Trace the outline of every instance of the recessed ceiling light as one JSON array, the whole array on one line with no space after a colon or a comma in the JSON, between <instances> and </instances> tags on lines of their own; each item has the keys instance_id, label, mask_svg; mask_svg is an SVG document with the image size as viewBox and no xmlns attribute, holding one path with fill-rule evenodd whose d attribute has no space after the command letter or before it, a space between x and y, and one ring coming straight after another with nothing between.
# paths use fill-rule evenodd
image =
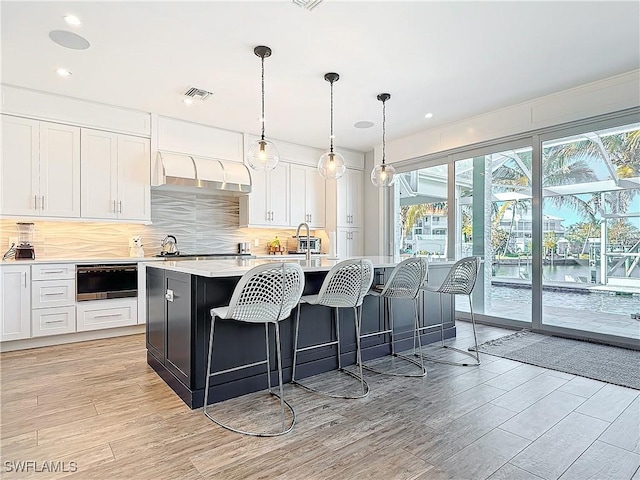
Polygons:
<instances>
[{"instance_id":1,"label":"recessed ceiling light","mask_svg":"<svg viewBox=\"0 0 640 480\"><path fill-rule=\"evenodd\" d=\"M72 75L72 72L68 70L63 68L60 68L56 70L56 72L57 74L62 77L68 77Z\"/></svg>"},{"instance_id":2,"label":"recessed ceiling light","mask_svg":"<svg viewBox=\"0 0 640 480\"><path fill-rule=\"evenodd\" d=\"M364 129L370 128L374 126L374 123L370 121L359 121L354 124L354 126L355 128Z\"/></svg>"},{"instance_id":3,"label":"recessed ceiling light","mask_svg":"<svg viewBox=\"0 0 640 480\"><path fill-rule=\"evenodd\" d=\"M426 113L425 116L426 119L429 119L433 117L433 113Z\"/></svg>"},{"instance_id":4,"label":"recessed ceiling light","mask_svg":"<svg viewBox=\"0 0 640 480\"><path fill-rule=\"evenodd\" d=\"M82 26L82 21L77 17L73 15L65 15L63 18L68 25L75 26Z\"/></svg>"},{"instance_id":5,"label":"recessed ceiling light","mask_svg":"<svg viewBox=\"0 0 640 480\"><path fill-rule=\"evenodd\" d=\"M193 103L193 99L191 98L184 98L183 101L186 105L192 105Z\"/></svg>"}]
</instances>

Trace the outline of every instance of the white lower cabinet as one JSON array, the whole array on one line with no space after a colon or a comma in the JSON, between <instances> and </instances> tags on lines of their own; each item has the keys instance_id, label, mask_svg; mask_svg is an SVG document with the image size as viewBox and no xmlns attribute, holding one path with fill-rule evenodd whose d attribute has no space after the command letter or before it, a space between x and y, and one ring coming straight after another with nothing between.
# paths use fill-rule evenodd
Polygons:
<instances>
[{"instance_id":1,"label":"white lower cabinet","mask_svg":"<svg viewBox=\"0 0 640 480\"><path fill-rule=\"evenodd\" d=\"M363 241L361 231L360 229L347 229L339 228L337 231L337 254L339 258L346 258L363 255Z\"/></svg>"},{"instance_id":2,"label":"white lower cabinet","mask_svg":"<svg viewBox=\"0 0 640 480\"><path fill-rule=\"evenodd\" d=\"M76 332L76 315L75 298L76 294L75 271L75 264L48 264L44 265L32 265L31 270L32 275L31 290L31 336L36 337L72 333Z\"/></svg>"},{"instance_id":3,"label":"white lower cabinet","mask_svg":"<svg viewBox=\"0 0 640 480\"><path fill-rule=\"evenodd\" d=\"M30 293L31 289L30 270L29 266L17 266L0 266L0 341L16 340L29 338L31 334L31 297Z\"/></svg>"},{"instance_id":4,"label":"white lower cabinet","mask_svg":"<svg viewBox=\"0 0 640 480\"><path fill-rule=\"evenodd\" d=\"M75 304L75 280L71 279L65 280L45 280L32 282L32 303L31 305L33 309L62 306L71 306Z\"/></svg>"},{"instance_id":5,"label":"white lower cabinet","mask_svg":"<svg viewBox=\"0 0 640 480\"><path fill-rule=\"evenodd\" d=\"M58 334L75 333L76 329L76 306L69 306L34 309L32 312L32 337L55 335Z\"/></svg>"},{"instance_id":6,"label":"white lower cabinet","mask_svg":"<svg viewBox=\"0 0 640 480\"><path fill-rule=\"evenodd\" d=\"M78 332L83 331L95 330L125 326L133 325L137 325L137 298L119 299L78 302L77 307L77 324L76 328Z\"/></svg>"}]
</instances>

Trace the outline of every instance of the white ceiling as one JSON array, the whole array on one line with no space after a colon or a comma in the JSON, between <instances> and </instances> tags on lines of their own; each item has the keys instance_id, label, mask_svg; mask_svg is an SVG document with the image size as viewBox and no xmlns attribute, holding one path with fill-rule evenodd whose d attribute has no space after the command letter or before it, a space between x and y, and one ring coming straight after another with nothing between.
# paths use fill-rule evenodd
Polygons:
<instances>
[{"instance_id":1,"label":"white ceiling","mask_svg":"<svg viewBox=\"0 0 640 480\"><path fill-rule=\"evenodd\" d=\"M640 2L587 1L499 2L369 2L326 0L310 13L288 1L234 2L98 2L15 2L1 1L2 82L156 113L243 132L259 133L260 91L260 59L253 54L254 45L270 45L274 54L265 60L267 137L324 148L328 143L329 121L329 84L322 78L326 72L335 71L342 77L335 85L335 143L340 146L365 151L381 142L381 103L376 100L377 93L388 92L392 95L387 104L387 140L640 68ZM47 35L55 29L71 30L86 38L92 46L84 51L70 50L53 43ZM181 94L191 85L215 92L209 100L185 107ZM74 29L63 22L62 16L71 13L80 17L84 26ZM355 129L353 123L364 120L375 122L373 129ZM61 66L74 72L70 78L59 78L54 72ZM435 115L429 121L423 117L428 111Z\"/></svg>"}]
</instances>

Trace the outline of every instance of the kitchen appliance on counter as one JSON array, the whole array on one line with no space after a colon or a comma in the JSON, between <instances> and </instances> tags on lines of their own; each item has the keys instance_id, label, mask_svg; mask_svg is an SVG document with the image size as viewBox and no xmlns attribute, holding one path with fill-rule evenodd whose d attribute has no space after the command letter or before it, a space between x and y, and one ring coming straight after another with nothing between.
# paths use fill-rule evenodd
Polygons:
<instances>
[{"instance_id":1,"label":"kitchen appliance on counter","mask_svg":"<svg viewBox=\"0 0 640 480\"><path fill-rule=\"evenodd\" d=\"M76 265L76 301L100 300L118 298L137 297L137 263L126 263L124 264L98 264Z\"/></svg>"},{"instance_id":2,"label":"kitchen appliance on counter","mask_svg":"<svg viewBox=\"0 0 640 480\"><path fill-rule=\"evenodd\" d=\"M180 253L177 247L177 241L175 236L171 235L167 235L161 242L161 248L160 256L174 256Z\"/></svg>"},{"instance_id":3,"label":"kitchen appliance on counter","mask_svg":"<svg viewBox=\"0 0 640 480\"><path fill-rule=\"evenodd\" d=\"M34 223L24 222L17 222L18 238L18 244L15 248L15 260L24 259L32 260L35 259L35 250L33 245Z\"/></svg>"},{"instance_id":4,"label":"kitchen appliance on counter","mask_svg":"<svg viewBox=\"0 0 640 480\"><path fill-rule=\"evenodd\" d=\"M289 254L306 253L307 251L307 236L298 236L300 237L293 236L287 240L287 249ZM318 237L309 237L309 243L310 247L309 249L311 254L317 254L321 253L321 239Z\"/></svg>"},{"instance_id":5,"label":"kitchen appliance on counter","mask_svg":"<svg viewBox=\"0 0 640 480\"><path fill-rule=\"evenodd\" d=\"M251 247L249 242L242 242L238 243L238 254L243 255L250 255L251 253Z\"/></svg>"}]
</instances>

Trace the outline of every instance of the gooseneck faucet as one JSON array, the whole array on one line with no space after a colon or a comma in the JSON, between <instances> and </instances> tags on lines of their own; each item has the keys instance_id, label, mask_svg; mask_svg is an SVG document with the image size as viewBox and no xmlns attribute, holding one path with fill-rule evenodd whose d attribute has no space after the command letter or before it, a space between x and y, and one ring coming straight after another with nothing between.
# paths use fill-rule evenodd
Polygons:
<instances>
[{"instance_id":1,"label":"gooseneck faucet","mask_svg":"<svg viewBox=\"0 0 640 480\"><path fill-rule=\"evenodd\" d=\"M298 240L301 227L306 227L307 236L306 251L306 261L310 261L311 257L310 240L310 230L309 225L305 222L302 223L297 226L296 236L296 240L297 238Z\"/></svg>"}]
</instances>

